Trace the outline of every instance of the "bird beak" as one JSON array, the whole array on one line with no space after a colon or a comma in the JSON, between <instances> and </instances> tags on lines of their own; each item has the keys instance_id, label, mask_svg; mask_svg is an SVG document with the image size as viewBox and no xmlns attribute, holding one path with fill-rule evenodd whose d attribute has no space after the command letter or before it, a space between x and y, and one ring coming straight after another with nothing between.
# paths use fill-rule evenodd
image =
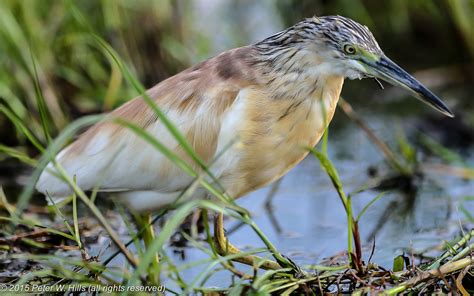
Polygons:
<instances>
[{"instance_id":1,"label":"bird beak","mask_svg":"<svg viewBox=\"0 0 474 296\"><path fill-rule=\"evenodd\" d=\"M395 86L399 86L408 90L415 97L425 103L447 116L454 117L454 114L449 109L444 102L435 95L412 76L388 58L383 56L378 59L368 62L364 59L363 63L368 74L381 79Z\"/></svg>"}]
</instances>

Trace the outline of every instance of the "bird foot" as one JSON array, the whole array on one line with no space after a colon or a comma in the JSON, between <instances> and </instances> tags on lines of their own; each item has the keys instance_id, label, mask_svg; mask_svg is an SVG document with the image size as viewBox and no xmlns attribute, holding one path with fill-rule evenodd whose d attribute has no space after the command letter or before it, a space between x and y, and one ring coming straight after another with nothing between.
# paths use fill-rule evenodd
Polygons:
<instances>
[{"instance_id":1,"label":"bird foot","mask_svg":"<svg viewBox=\"0 0 474 296\"><path fill-rule=\"evenodd\" d=\"M238 248L231 244L225 235L225 232L223 226L223 213L218 213L215 218L214 225L214 241L216 248L217 253L222 256L237 255L241 253L241 252ZM267 270L274 270L283 268L277 262L262 258L258 256L252 255L243 255L230 259L233 261L260 268Z\"/></svg>"}]
</instances>

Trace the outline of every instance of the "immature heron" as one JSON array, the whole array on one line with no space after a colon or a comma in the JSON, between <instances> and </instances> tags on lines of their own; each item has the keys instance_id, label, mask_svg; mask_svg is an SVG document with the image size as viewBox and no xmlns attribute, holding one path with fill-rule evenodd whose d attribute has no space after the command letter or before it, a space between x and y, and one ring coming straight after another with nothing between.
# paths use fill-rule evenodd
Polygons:
<instances>
[{"instance_id":1,"label":"immature heron","mask_svg":"<svg viewBox=\"0 0 474 296\"><path fill-rule=\"evenodd\" d=\"M146 92L185 136L199 156L210 165L210 170L230 196L237 198L280 178L305 157L309 147L316 145L334 114L344 79L378 78L406 89L414 96L451 118L453 114L444 103L414 78L385 56L368 28L350 19L338 15L308 18L285 30L254 44L226 51L161 82ZM104 191L113 192L135 209L145 211L158 208L170 203L194 180L131 130L109 120L97 123L57 155L57 161L70 176L75 176L77 184L82 190L91 190L97 186ZM201 167L191 159L140 96L115 110L109 115L130 121L154 135L162 143L199 171ZM37 183L37 189L54 197L65 197L72 193L71 187L45 170ZM205 198L208 193L199 187L194 193L195 198Z\"/></svg>"}]
</instances>

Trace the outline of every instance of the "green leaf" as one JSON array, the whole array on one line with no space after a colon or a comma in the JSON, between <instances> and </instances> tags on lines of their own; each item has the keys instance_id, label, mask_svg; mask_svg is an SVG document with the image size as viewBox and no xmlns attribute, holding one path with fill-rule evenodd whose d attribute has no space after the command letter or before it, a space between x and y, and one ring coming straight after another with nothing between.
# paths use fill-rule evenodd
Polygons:
<instances>
[{"instance_id":1,"label":"green leaf","mask_svg":"<svg viewBox=\"0 0 474 296\"><path fill-rule=\"evenodd\" d=\"M466 164L462 156L450 149L444 146L434 139L425 134L421 134L419 138L422 145L436 155L445 161L449 163L457 164L465 166Z\"/></svg>"},{"instance_id":2,"label":"green leaf","mask_svg":"<svg viewBox=\"0 0 474 296\"><path fill-rule=\"evenodd\" d=\"M416 162L416 152L415 148L411 145L407 139L405 134L402 128L398 128L397 136L397 140L399 148L401 153L404 157L407 162L407 164L415 164Z\"/></svg>"},{"instance_id":3,"label":"green leaf","mask_svg":"<svg viewBox=\"0 0 474 296\"><path fill-rule=\"evenodd\" d=\"M9 156L10 157L15 158L22 162L27 164L33 167L37 164L36 160L29 157L26 153L22 152L10 147L0 144L0 153L2 153Z\"/></svg>"},{"instance_id":4,"label":"green leaf","mask_svg":"<svg viewBox=\"0 0 474 296\"><path fill-rule=\"evenodd\" d=\"M403 257L404 256L400 255L396 257L395 257L393 261L393 269L392 267L393 272L397 272L402 271L404 270L404 266L405 262Z\"/></svg>"},{"instance_id":5,"label":"green leaf","mask_svg":"<svg viewBox=\"0 0 474 296\"><path fill-rule=\"evenodd\" d=\"M26 127L25 123L14 113L7 108L7 107L2 104L0 104L0 112L4 114L15 126L18 131L19 132L23 134L39 151L43 152L45 148L43 146L37 138L30 130L30 129Z\"/></svg>"},{"instance_id":6,"label":"green leaf","mask_svg":"<svg viewBox=\"0 0 474 296\"><path fill-rule=\"evenodd\" d=\"M36 62L32 51L30 47L30 55L33 68L33 74L32 72L34 82L36 98L36 101L40 115L44 136L47 144L51 144L51 137L49 133L49 127L52 126L50 118L51 118L44 98L39 79Z\"/></svg>"},{"instance_id":7,"label":"green leaf","mask_svg":"<svg viewBox=\"0 0 474 296\"><path fill-rule=\"evenodd\" d=\"M379 199L383 196L384 196L385 192L382 192L379 194L374 198L367 204L364 207L357 217L356 220L356 222L358 222L369 207Z\"/></svg>"}]
</instances>

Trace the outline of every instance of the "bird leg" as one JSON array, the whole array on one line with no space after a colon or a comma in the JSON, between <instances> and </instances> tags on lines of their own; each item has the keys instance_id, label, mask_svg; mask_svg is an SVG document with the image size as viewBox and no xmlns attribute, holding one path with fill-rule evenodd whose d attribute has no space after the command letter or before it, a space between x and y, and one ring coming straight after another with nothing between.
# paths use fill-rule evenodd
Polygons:
<instances>
[{"instance_id":1,"label":"bird leg","mask_svg":"<svg viewBox=\"0 0 474 296\"><path fill-rule=\"evenodd\" d=\"M152 222L152 218L150 213L145 214L141 214L135 215L134 214L137 225L138 231L142 232L142 238L144 243L145 249L149 248L155 238L155 234L154 229ZM155 256L151 264L148 269L147 276L148 281L156 284L160 284L159 263L159 257L156 253Z\"/></svg>"},{"instance_id":2,"label":"bird leg","mask_svg":"<svg viewBox=\"0 0 474 296\"><path fill-rule=\"evenodd\" d=\"M214 240L216 248L219 255L224 256L235 254L239 254L241 251L237 247L233 246L225 236L225 232L223 226L223 213L218 213L215 218L214 225ZM256 267L258 266L263 269L270 270L281 269L282 267L276 262L262 258L258 256L251 255L243 256L231 259L233 261Z\"/></svg>"}]
</instances>

